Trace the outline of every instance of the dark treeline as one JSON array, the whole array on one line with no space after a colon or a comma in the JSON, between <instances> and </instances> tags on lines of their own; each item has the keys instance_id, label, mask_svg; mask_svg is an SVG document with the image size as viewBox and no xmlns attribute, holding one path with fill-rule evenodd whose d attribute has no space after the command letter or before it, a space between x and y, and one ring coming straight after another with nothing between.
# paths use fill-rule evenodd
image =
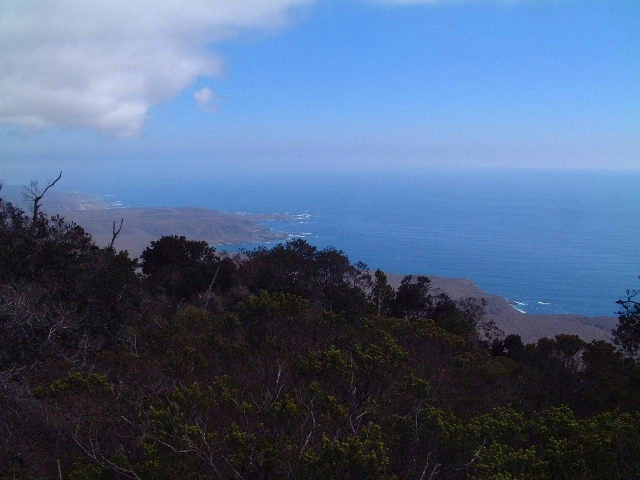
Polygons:
<instances>
[{"instance_id":1,"label":"dark treeline","mask_svg":"<svg viewBox=\"0 0 640 480\"><path fill-rule=\"evenodd\" d=\"M370 272L365 264L352 264L341 251L331 248L321 250L301 240L245 252L235 257L219 256L207 243L166 236L151 243L138 260L112 248L99 248L81 227L37 211L34 218L0 199L0 479L425 479L640 479L640 368L637 363L640 317L632 291L622 305L616 345L565 334L525 346L517 335L504 336L485 320L482 302L470 299L458 301L432 291L428 277L406 277L397 289L391 288L383 271Z\"/></svg>"}]
</instances>

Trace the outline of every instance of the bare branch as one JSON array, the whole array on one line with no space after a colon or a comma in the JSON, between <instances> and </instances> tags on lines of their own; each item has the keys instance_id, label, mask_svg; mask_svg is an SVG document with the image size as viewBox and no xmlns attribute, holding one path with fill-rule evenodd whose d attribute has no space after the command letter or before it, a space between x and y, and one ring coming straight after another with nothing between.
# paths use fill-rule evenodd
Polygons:
<instances>
[{"instance_id":1,"label":"bare branch","mask_svg":"<svg viewBox=\"0 0 640 480\"><path fill-rule=\"evenodd\" d=\"M206 299L204 309L207 311L210 300L212 294L212 290L218 275L220 269L220 265L219 264L214 275L208 287Z\"/></svg>"},{"instance_id":2,"label":"bare branch","mask_svg":"<svg viewBox=\"0 0 640 480\"><path fill-rule=\"evenodd\" d=\"M122 217L118 228L116 230L116 221L113 221L112 232L112 238L108 246L108 249L113 250L114 248L114 243L116 239L122 228L124 219Z\"/></svg>"},{"instance_id":3,"label":"bare branch","mask_svg":"<svg viewBox=\"0 0 640 480\"><path fill-rule=\"evenodd\" d=\"M426 477L430 462L430 458L433 452L429 452L427 455L426 463L421 473L420 480L424 480ZM428 478L428 480L430 480L434 478L437 473L438 469L441 465L436 463L431 473Z\"/></svg>"},{"instance_id":4,"label":"bare branch","mask_svg":"<svg viewBox=\"0 0 640 480\"><path fill-rule=\"evenodd\" d=\"M99 449L99 444L96 439L92 438L88 439L88 444L81 442L78 435L78 427L76 427L75 433L71 435L74 441L87 457L94 461L98 465L112 471L127 478L135 480L142 480L135 471L121 467L101 453Z\"/></svg>"},{"instance_id":5,"label":"bare branch","mask_svg":"<svg viewBox=\"0 0 640 480\"><path fill-rule=\"evenodd\" d=\"M25 199L29 200L33 202L32 213L32 225L35 225L36 223L40 208L40 202L45 195L47 191L51 188L61 179L62 175L62 170L55 180L49 182L45 188L41 192L36 181L32 181L29 187L24 195Z\"/></svg>"}]
</instances>

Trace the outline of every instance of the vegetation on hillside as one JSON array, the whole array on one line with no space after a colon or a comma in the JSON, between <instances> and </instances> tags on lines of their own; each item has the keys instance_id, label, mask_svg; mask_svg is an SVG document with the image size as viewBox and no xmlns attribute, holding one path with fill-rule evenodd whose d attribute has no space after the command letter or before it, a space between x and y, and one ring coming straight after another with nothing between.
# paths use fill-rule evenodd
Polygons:
<instances>
[{"instance_id":1,"label":"vegetation on hillside","mask_svg":"<svg viewBox=\"0 0 640 480\"><path fill-rule=\"evenodd\" d=\"M524 345L517 335L498 335L483 318L482 303L471 300L459 302L431 291L428 277L407 277L395 291L380 270L371 275L366 265L352 262L338 249L319 249L300 239L268 248L258 248L236 258L220 257L207 243L166 236L151 243L138 260L112 248L98 248L81 227L37 211L33 218L0 198L0 479L359 479L640 479L640 367L637 363L640 317L634 296L623 302L615 345L600 341L587 343L569 334Z\"/></svg>"}]
</instances>

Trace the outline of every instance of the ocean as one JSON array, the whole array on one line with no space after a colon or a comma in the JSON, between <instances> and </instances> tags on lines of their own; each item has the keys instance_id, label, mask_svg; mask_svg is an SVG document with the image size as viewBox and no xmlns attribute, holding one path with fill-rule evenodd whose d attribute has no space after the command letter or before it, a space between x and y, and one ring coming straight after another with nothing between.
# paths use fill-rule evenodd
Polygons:
<instances>
[{"instance_id":1,"label":"ocean","mask_svg":"<svg viewBox=\"0 0 640 480\"><path fill-rule=\"evenodd\" d=\"M397 273L414 273L471 279L487 292L504 297L521 311L539 314L571 313L589 315L616 315L616 302L628 289L640 287L640 171L497 169L426 169L412 171L309 174L246 173L206 175L196 180L118 183L103 192L127 206L197 206L227 211L257 214L284 213L292 215L289 221L266 223L268 227L304 238L318 247L333 246L345 252L353 262L362 260L372 268ZM231 249L253 245L219 247Z\"/></svg>"}]
</instances>

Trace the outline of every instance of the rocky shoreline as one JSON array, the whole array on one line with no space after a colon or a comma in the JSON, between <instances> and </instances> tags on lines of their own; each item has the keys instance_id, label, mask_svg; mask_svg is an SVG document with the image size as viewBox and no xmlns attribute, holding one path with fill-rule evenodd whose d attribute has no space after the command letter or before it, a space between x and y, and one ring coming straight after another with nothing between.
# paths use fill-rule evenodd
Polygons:
<instances>
[{"instance_id":1,"label":"rocky shoreline","mask_svg":"<svg viewBox=\"0 0 640 480\"><path fill-rule=\"evenodd\" d=\"M598 340L611 341L611 332L616 326L617 318L603 316L593 317L571 314L558 314L542 315L523 313L517 310L504 298L486 293L472 281L468 279L448 278L427 275L431 280L432 289L436 292L440 291L445 293L455 300L471 297L480 299L484 298L487 303L485 310L487 318L493 320L498 328L507 334L519 334L525 343L533 343L544 337L552 338L560 334L569 334L576 335L586 341ZM403 275L389 274L389 281L396 288L400 283Z\"/></svg>"}]
</instances>

